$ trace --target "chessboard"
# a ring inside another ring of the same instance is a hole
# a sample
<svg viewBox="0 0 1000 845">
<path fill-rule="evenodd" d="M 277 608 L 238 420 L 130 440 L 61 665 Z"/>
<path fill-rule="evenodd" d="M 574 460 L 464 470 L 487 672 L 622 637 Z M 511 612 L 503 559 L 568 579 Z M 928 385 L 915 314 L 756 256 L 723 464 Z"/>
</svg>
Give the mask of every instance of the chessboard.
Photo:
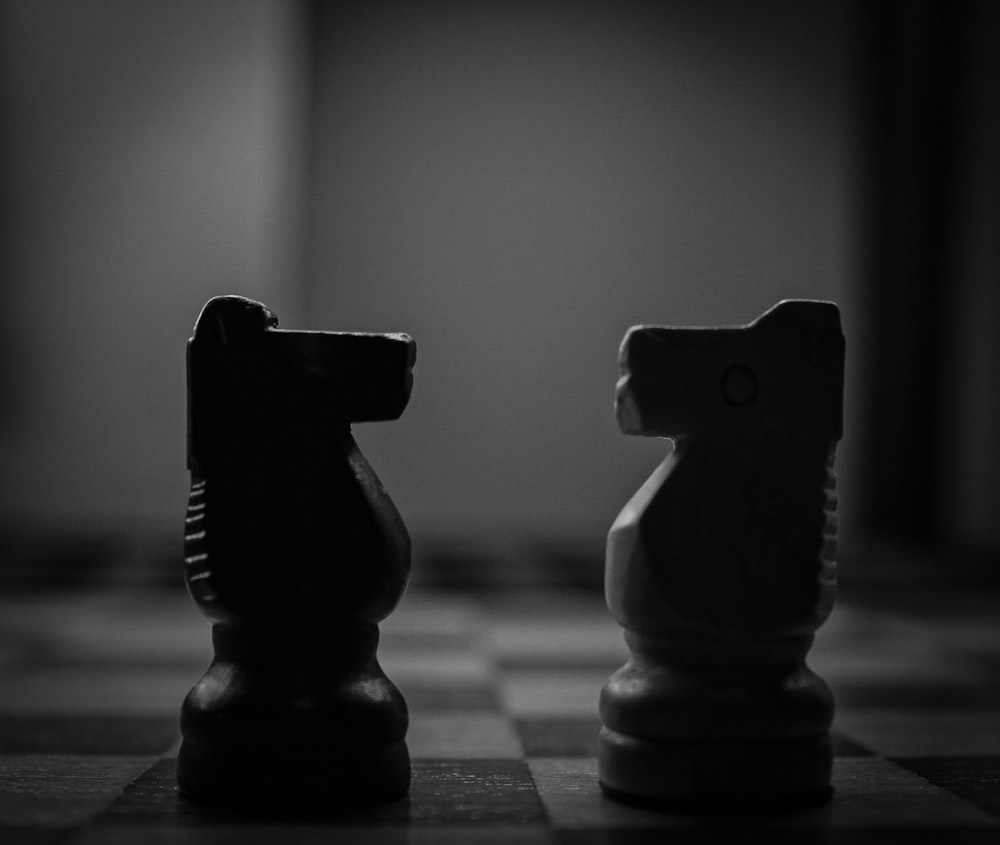
<svg viewBox="0 0 1000 845">
<path fill-rule="evenodd" d="M 790 813 L 675 813 L 623 805 L 601 794 L 596 772 L 599 690 L 628 653 L 598 590 L 548 589 L 466 592 L 413 588 L 382 626 L 379 660 L 409 702 L 412 781 L 409 797 L 388 805 L 321 814 L 281 812 L 263 805 L 237 811 L 201 805 L 179 796 L 175 784 L 180 702 L 211 659 L 210 627 L 181 588 L 102 586 L 82 589 L 8 592 L 0 601 L 0 835 L 1 843 L 387 843 L 842 842 L 1000 842 L 1000 618 L 994 593 L 958 597 L 946 590 L 931 590 L 928 602 L 856 601 L 843 594 L 829 622 L 820 630 L 809 663 L 836 692 L 834 795 L 829 805 Z"/>
</svg>

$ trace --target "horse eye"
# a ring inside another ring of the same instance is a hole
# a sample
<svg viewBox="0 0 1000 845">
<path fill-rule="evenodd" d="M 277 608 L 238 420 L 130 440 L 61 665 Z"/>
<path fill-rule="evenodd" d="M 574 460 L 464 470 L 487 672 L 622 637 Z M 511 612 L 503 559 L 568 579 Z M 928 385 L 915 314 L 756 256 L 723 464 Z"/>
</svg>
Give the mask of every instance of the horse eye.
<svg viewBox="0 0 1000 845">
<path fill-rule="evenodd" d="M 737 364 L 729 367 L 723 374 L 721 387 L 723 395 L 727 403 L 735 407 L 743 407 L 753 402 L 757 395 L 759 386 L 759 381 L 755 371 L 744 365 Z"/>
</svg>

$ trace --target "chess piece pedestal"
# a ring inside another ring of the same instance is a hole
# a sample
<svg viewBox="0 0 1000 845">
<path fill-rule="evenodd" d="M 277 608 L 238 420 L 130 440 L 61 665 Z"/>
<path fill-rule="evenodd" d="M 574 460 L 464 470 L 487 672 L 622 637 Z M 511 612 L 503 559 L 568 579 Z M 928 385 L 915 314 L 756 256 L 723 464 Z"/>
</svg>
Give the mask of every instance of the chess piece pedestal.
<svg viewBox="0 0 1000 845">
<path fill-rule="evenodd" d="M 405 589 L 409 571 L 409 539 L 402 519 L 350 434 L 351 421 L 393 419 L 405 408 L 412 382 L 413 343 L 407 336 L 278 331 L 276 318 L 260 304 L 237 297 L 220 297 L 206 304 L 189 345 L 189 463 L 192 479 L 185 534 L 186 580 L 191 595 L 213 624 L 214 661 L 183 702 L 177 779 L 181 793 L 196 800 L 247 805 L 321 807 L 396 799 L 407 793 L 410 776 L 406 701 L 377 664 L 378 623 L 392 611 Z"/>
<path fill-rule="evenodd" d="M 599 779 L 606 793 L 621 800 L 695 810 L 797 807 L 823 802 L 831 793 L 832 754 L 829 733 L 835 707 L 830 689 L 805 663 L 815 632 L 833 608 L 836 580 L 836 488 L 832 462 L 839 433 L 844 348 L 836 306 L 829 303 L 783 302 L 749 326 L 730 329 L 676 329 L 637 326 L 623 341 L 617 415 L 624 432 L 675 437 L 675 448 L 621 512 L 608 535 L 606 593 L 609 609 L 624 629 L 631 659 L 604 686 L 600 699 Z"/>
</svg>

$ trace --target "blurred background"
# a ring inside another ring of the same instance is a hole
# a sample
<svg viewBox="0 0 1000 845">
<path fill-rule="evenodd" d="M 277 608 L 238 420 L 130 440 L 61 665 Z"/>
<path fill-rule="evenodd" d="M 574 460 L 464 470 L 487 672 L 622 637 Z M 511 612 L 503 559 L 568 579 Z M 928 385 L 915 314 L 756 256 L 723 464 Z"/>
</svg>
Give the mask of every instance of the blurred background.
<svg viewBox="0 0 1000 845">
<path fill-rule="evenodd" d="M 1000 343 L 994 320 L 1000 313 L 1000 3 L 962 2 L 475 0 L 341 3 L 300 0 L 0 0 L 0 468 L 0 577 L 9 580 L 150 579 L 181 583 L 181 532 L 188 482 L 185 461 L 185 344 L 202 304 L 216 294 L 237 293 L 266 302 L 285 328 L 410 332 L 419 345 L 413 398 L 400 421 L 355 427 L 359 442 L 399 507 L 414 539 L 414 577 L 433 583 L 570 581 L 600 584 L 605 533 L 621 507 L 667 452 L 668 442 L 621 436 L 611 413 L 619 343 L 630 324 L 743 324 L 785 297 L 837 300 L 848 341 L 845 437 L 839 453 L 844 577 L 995 576 L 1000 537 Z"/>
</svg>

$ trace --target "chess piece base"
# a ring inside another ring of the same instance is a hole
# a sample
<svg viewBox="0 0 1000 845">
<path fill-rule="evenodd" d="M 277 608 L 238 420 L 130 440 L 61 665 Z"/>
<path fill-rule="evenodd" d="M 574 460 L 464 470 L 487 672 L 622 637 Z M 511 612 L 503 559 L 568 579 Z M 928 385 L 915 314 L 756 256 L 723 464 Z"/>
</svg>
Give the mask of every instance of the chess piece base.
<svg viewBox="0 0 1000 845">
<path fill-rule="evenodd" d="M 750 742 L 727 741 L 656 742 L 603 728 L 599 737 L 598 768 L 601 787 L 609 796 L 634 803 L 685 806 L 693 810 L 749 807 L 763 804 L 771 808 L 808 806 L 823 803 L 831 795 L 832 749 L 828 734 L 781 742 L 766 741 Z"/>
<path fill-rule="evenodd" d="M 392 801 L 408 792 L 410 764 L 405 738 L 409 718 L 403 697 L 380 669 L 375 655 L 379 632 L 374 624 L 336 628 L 218 624 L 212 627 L 215 659 L 187 696 L 181 710 L 182 744 L 178 761 L 178 784 L 183 795 L 202 801 L 245 804 L 261 801 L 290 806 L 324 806 L 347 803 Z"/>
<path fill-rule="evenodd" d="M 197 801 L 225 804 L 300 807 L 333 807 L 347 804 L 388 802 L 404 797 L 408 792 L 410 780 L 410 760 L 405 740 L 388 746 L 343 754 L 317 752 L 309 756 L 290 756 L 284 759 L 263 758 L 249 749 L 245 755 L 222 758 L 198 754 L 189 743 L 182 744 L 178 760 L 177 778 L 180 791 L 184 796 Z"/>
</svg>

